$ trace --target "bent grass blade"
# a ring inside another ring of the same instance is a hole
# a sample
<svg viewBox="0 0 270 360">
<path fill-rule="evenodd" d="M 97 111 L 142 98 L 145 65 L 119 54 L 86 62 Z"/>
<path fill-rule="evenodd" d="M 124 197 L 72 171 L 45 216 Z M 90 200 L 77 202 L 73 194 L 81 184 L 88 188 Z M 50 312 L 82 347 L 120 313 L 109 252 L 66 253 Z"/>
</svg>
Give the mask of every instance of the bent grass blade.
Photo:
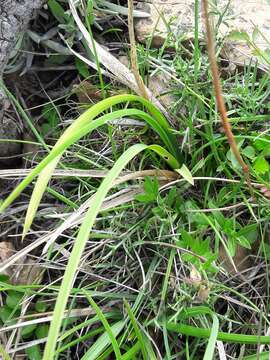
<svg viewBox="0 0 270 360">
<path fill-rule="evenodd" d="M 52 320 L 44 353 L 43 360 L 52 360 L 55 352 L 55 348 L 60 330 L 63 317 L 68 298 L 72 288 L 77 270 L 78 269 L 83 252 L 98 213 L 107 194 L 112 187 L 112 185 L 123 169 L 136 155 L 145 150 L 150 149 L 159 153 L 162 152 L 163 148 L 156 145 L 149 146 L 142 144 L 138 144 L 132 146 L 121 155 L 102 182 L 95 195 L 95 199 L 92 204 L 91 208 L 89 208 L 85 216 L 72 250 L 63 278 L 57 298 Z"/>
<path fill-rule="evenodd" d="M 60 159 L 62 154 L 67 147 L 67 144 L 71 145 L 70 139 L 72 139 L 75 132 L 79 136 L 79 131 L 96 117 L 106 110 L 119 103 L 132 102 L 139 102 L 151 113 L 152 117 L 141 111 L 134 109 L 129 109 L 123 110 L 123 116 L 125 115 L 124 110 L 128 115 L 128 110 L 133 110 L 138 111 L 138 116 L 141 117 L 156 131 L 157 131 L 164 143 L 176 158 L 180 159 L 181 155 L 175 137 L 169 132 L 169 125 L 165 118 L 157 108 L 150 102 L 138 96 L 126 94 L 128 95 L 119 95 L 103 100 L 89 109 L 76 120 L 74 122 L 64 133 L 59 139 L 48 156 L 19 184 L 2 204 L 0 207 L 0 213 L 4 211 L 6 207 L 10 205 L 29 183 L 40 173 L 39 177 L 31 198 L 27 214 L 23 234 L 25 234 L 29 229 L 51 176 Z M 119 117 L 117 111 L 112 113 Z M 77 137 L 76 141 L 86 134 Z M 142 113 L 145 115 L 142 117 Z"/>
</svg>

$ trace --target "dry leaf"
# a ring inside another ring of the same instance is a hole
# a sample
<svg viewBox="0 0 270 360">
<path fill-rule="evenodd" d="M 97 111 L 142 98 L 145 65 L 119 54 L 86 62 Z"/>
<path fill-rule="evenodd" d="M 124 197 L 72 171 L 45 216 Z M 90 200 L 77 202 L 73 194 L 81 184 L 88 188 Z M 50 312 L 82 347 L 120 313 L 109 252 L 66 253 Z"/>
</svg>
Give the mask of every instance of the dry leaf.
<svg viewBox="0 0 270 360">
<path fill-rule="evenodd" d="M 270 189 L 266 187 L 262 186 L 260 189 L 260 191 L 265 197 L 270 198 Z"/>
<path fill-rule="evenodd" d="M 234 267 L 229 258 L 226 251 L 222 245 L 220 245 L 219 250 L 219 262 L 220 260 L 222 266 L 231 274 L 237 274 L 237 272 L 241 272 L 251 267 L 252 266 L 250 257 L 247 256 L 250 254 L 251 250 L 250 250 L 238 245 L 236 248 L 235 256 L 232 258 L 235 265 L 235 267 Z"/>
<path fill-rule="evenodd" d="M 192 265 L 191 268 L 189 279 L 190 284 L 194 285 L 196 287 L 200 286 L 202 282 L 202 278 L 201 275 L 197 269 Z"/>
<path fill-rule="evenodd" d="M 17 265 L 15 264 L 6 268 L 2 274 L 9 276 L 10 283 L 14 285 L 26 285 L 34 283 L 40 283 L 42 276 L 43 269 L 38 264 L 33 262 L 27 255 L 21 263 Z M 16 251 L 12 243 L 4 241 L 0 243 L 0 263 L 3 263 L 9 260 L 16 252 Z"/>
<path fill-rule="evenodd" d="M 196 296 L 196 301 L 201 303 L 205 302 L 208 298 L 210 293 L 210 287 L 207 285 L 201 284 L 203 285 L 200 285 L 198 292 Z"/>
</svg>

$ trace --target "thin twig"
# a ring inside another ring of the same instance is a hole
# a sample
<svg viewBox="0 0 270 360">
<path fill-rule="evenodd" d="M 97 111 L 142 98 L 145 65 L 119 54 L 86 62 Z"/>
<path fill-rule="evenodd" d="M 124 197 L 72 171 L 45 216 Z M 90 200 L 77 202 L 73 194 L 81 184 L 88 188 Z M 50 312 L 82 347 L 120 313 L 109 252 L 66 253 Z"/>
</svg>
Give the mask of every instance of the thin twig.
<svg viewBox="0 0 270 360">
<path fill-rule="evenodd" d="M 146 99 L 149 100 L 149 96 L 148 96 L 146 88 L 142 79 L 140 75 L 139 70 L 137 58 L 137 54 L 135 36 L 134 32 L 133 11 L 134 9 L 133 0 L 128 0 L 128 25 L 130 44 L 131 50 L 130 48 L 131 67 L 140 92 L 140 95 Z"/>
<path fill-rule="evenodd" d="M 219 112 L 221 117 L 223 127 L 230 146 L 233 153 L 238 162 L 241 166 L 247 182 L 249 187 L 252 189 L 250 179 L 249 167 L 244 161 L 240 153 L 232 131 L 230 122 L 227 115 L 227 111 L 222 93 L 222 89 L 216 57 L 215 52 L 215 47 L 214 43 L 213 32 L 210 24 L 208 10 L 208 0 L 202 0 L 204 13 L 206 30 L 207 38 L 207 42 L 208 54 L 211 68 L 213 84 L 217 103 Z"/>
</svg>

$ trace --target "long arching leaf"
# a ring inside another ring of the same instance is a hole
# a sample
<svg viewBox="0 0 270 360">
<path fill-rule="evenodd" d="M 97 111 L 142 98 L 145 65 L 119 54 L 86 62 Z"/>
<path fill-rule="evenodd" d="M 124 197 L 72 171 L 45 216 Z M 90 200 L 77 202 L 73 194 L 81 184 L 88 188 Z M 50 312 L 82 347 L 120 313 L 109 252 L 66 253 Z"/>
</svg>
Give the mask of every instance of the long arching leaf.
<svg viewBox="0 0 270 360">
<path fill-rule="evenodd" d="M 69 258 L 60 288 L 57 298 L 52 320 L 44 353 L 43 360 L 52 360 L 55 352 L 55 348 L 59 334 L 64 313 L 68 298 L 74 282 L 76 273 L 80 263 L 82 255 L 91 231 L 102 204 L 113 183 L 123 169 L 136 155 L 145 150 L 149 149 L 149 146 L 142 144 L 138 144 L 132 146 L 121 155 L 107 175 L 96 192 L 95 199 L 86 214 L 80 229 Z M 152 148 L 155 152 L 155 149 L 152 145 Z"/>
</svg>

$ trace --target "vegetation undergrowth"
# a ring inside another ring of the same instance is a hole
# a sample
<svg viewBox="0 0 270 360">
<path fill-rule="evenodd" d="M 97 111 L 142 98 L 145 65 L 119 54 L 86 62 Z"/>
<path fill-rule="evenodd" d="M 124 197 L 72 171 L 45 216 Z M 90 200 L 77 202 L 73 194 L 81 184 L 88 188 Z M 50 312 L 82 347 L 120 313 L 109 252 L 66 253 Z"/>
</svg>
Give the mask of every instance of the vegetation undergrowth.
<svg viewBox="0 0 270 360">
<path fill-rule="evenodd" d="M 221 358 L 221 353 L 237 359 L 264 359 L 269 357 L 269 257 L 269 175 L 270 139 L 266 122 L 269 117 L 269 76 L 267 72 L 260 73 L 256 64 L 248 64 L 221 80 L 237 147 L 249 169 L 253 191 L 252 195 L 242 175 L 242 168 L 230 147 L 221 127 L 211 83 L 211 75 L 205 49 L 199 41 L 198 12 L 199 1 L 195 1 L 195 41 L 186 46 L 170 32 L 162 48 L 152 50 L 150 44 L 137 46 L 139 74 L 147 84 L 156 73 L 170 78 L 172 102 L 169 119 L 150 101 L 136 95 L 131 95 L 111 84 L 98 57 L 98 47 L 93 55 L 80 33 L 65 1 L 49 0 L 50 16 L 57 21 L 61 37 L 55 32 L 54 44 L 38 42 L 46 49 L 63 50 L 57 61 L 53 53 L 48 58 L 57 65 L 75 64 L 75 73 L 81 82 L 73 92 L 42 104 L 43 128 L 34 131 L 39 146 L 49 153 L 42 153 L 37 164 L 1 203 L 0 211 L 8 224 L 19 220 L 11 211 L 22 203 L 28 207 L 22 235 L 24 239 L 21 250 L 0 266 L 1 271 L 17 265 L 25 255 L 32 256 L 32 265 L 41 267 L 42 281 L 34 279 L 29 285 L 14 283 L 11 275 L 1 275 L 0 284 L 3 305 L 0 310 L 3 334 L 8 334 L 9 344 L 0 351 L 4 359 L 23 350 L 29 359 L 208 359 Z M 103 30 L 98 14 L 102 10 L 110 20 L 128 15 L 127 7 L 101 0 L 78 3 L 77 9 L 93 39 L 100 32 L 107 41 L 123 39 L 123 29 L 111 27 Z M 96 66 L 97 71 L 90 70 L 80 59 L 64 53 L 62 38 Z M 225 14 L 217 8 L 217 14 L 223 22 Z M 224 39 L 217 38 L 217 54 Z M 30 184 L 37 178 L 33 191 Z M 52 192 L 46 194 L 49 185 Z"/>
</svg>

